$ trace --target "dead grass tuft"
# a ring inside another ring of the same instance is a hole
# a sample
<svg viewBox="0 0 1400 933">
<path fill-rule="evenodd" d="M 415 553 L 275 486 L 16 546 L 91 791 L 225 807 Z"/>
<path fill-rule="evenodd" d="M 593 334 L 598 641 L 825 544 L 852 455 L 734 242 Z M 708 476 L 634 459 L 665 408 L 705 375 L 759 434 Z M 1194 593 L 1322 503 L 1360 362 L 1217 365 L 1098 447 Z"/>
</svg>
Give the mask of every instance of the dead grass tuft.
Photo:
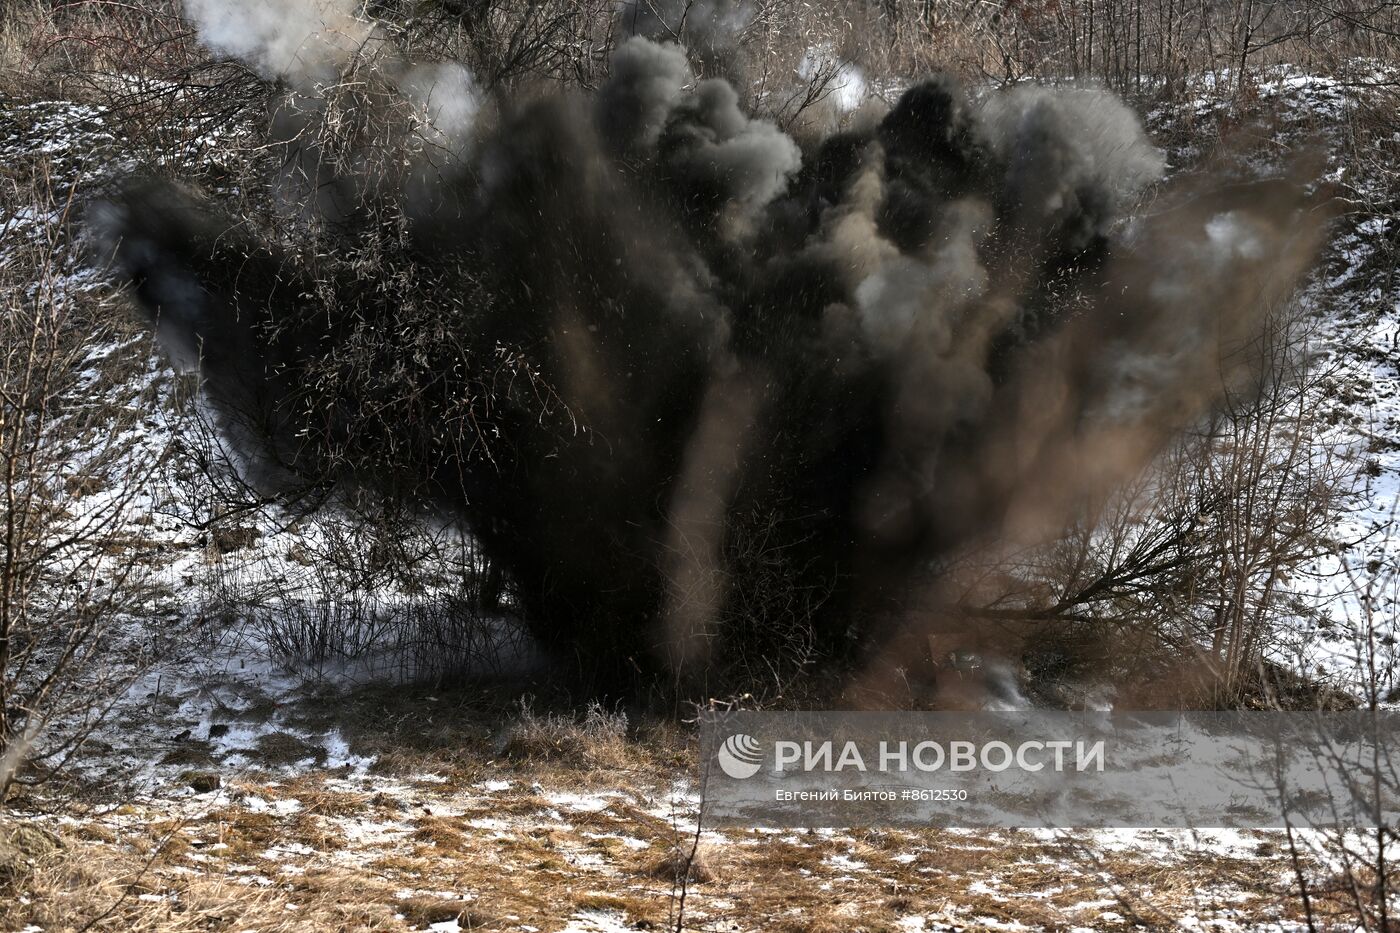
<svg viewBox="0 0 1400 933">
<path fill-rule="evenodd" d="M 228 845 L 227 855 L 237 858 L 255 858 L 263 851 L 282 840 L 284 836 L 281 820 L 271 813 L 256 813 L 238 806 L 229 806 L 212 811 L 203 818 L 202 825 L 211 828 L 213 838 Z"/>
<path fill-rule="evenodd" d="M 222 779 L 218 772 L 198 770 L 184 771 L 180 776 L 181 781 L 197 793 L 208 793 L 219 789 L 222 785 Z"/>
<path fill-rule="evenodd" d="M 286 766 L 307 760 L 312 760 L 319 766 L 324 764 L 327 758 L 327 752 L 325 748 L 293 734 L 284 732 L 271 732 L 258 737 L 255 749 L 248 750 L 249 755 L 263 763 L 273 766 Z"/>
<path fill-rule="evenodd" d="M 460 826 L 460 821 L 454 818 L 435 816 L 425 816 L 415 820 L 415 829 L 412 835 L 415 840 L 431 844 L 441 849 L 462 850 L 467 842 Z"/>
<path fill-rule="evenodd" d="M 212 765 L 217 762 L 211 745 L 207 742 L 196 740 L 188 740 L 172 749 L 161 758 L 161 763 L 169 765 L 187 765 L 196 767 Z"/>
<path fill-rule="evenodd" d="M 492 919 L 478 912 L 471 902 L 430 897 L 412 897 L 395 900 L 395 904 L 407 923 L 416 929 L 455 921 L 462 930 L 475 930 L 490 927 Z"/>
<path fill-rule="evenodd" d="M 621 768 L 635 762 L 635 756 L 629 754 L 627 738 L 628 722 L 626 715 L 620 712 L 609 712 L 596 702 L 590 705 L 581 719 L 554 713 L 537 713 L 523 701 L 516 719 L 506 727 L 503 739 L 503 753 L 513 760 L 530 763 L 547 762 L 586 769 Z"/>
<path fill-rule="evenodd" d="M 16 883 L 40 862 L 62 848 L 61 840 L 49 832 L 18 821 L 0 821 L 0 888 L 9 883 Z"/>
<path fill-rule="evenodd" d="M 712 860 L 706 846 L 692 850 L 688 847 L 676 846 L 648 863 L 645 870 L 647 875 L 677 886 L 687 883 L 707 883 L 715 880 L 716 876 L 711 864 Z"/>
<path fill-rule="evenodd" d="M 580 910 L 610 912 L 621 914 L 630 927 L 643 930 L 659 928 L 667 917 L 663 901 L 655 901 L 632 895 L 605 892 L 589 891 L 574 896 L 573 901 L 575 907 Z"/>
<path fill-rule="evenodd" d="M 775 925 L 776 933 L 897 933 L 899 926 L 885 920 L 864 915 L 847 905 L 845 910 L 840 908 L 784 919 Z"/>
<path fill-rule="evenodd" d="M 282 795 L 300 802 L 303 812 L 329 817 L 362 815 L 389 799 L 382 797 L 378 802 L 369 794 L 326 788 L 320 775 L 300 775 L 288 781 L 281 789 Z"/>
<path fill-rule="evenodd" d="M 304 810 L 291 817 L 286 827 L 286 835 L 290 839 L 308 846 L 314 850 L 323 853 L 336 851 L 345 847 L 345 836 L 322 817 Z"/>
</svg>

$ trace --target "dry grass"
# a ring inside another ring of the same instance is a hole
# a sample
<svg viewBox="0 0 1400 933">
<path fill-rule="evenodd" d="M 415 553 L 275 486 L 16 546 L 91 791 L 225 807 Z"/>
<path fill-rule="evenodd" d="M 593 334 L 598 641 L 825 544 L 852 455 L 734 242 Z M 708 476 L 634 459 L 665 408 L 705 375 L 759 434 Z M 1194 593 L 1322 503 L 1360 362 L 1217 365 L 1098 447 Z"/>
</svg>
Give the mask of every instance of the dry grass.
<svg viewBox="0 0 1400 933">
<path fill-rule="evenodd" d="M 332 791 L 325 788 L 315 776 L 301 775 L 285 783 L 279 790 L 286 797 L 297 800 L 304 813 L 331 817 L 350 816 L 367 812 L 373 804 L 373 798 L 368 794 L 340 791 Z"/>
<path fill-rule="evenodd" d="M 416 828 L 411 836 L 416 840 L 430 844 L 441 849 L 461 850 L 465 846 L 466 839 L 460 828 L 460 821 L 451 818 L 430 816 L 415 819 Z"/>
<path fill-rule="evenodd" d="M 483 793 L 446 784 L 403 785 L 391 802 L 313 773 L 283 783 L 233 782 L 231 802 L 177 818 L 135 805 L 105 825 L 91 820 L 64 830 L 60 845 L 44 842 L 0 886 L 0 928 L 74 929 L 109 911 L 93 929 L 182 931 L 236 916 L 240 930 L 406 930 L 454 919 L 465 929 L 560 929 L 581 911 L 604 912 L 640 929 L 674 928 L 679 890 L 686 888 L 686 929 L 825 931 L 894 931 L 902 916 L 921 915 L 931 924 L 976 929 L 1013 922 L 1046 929 L 1101 928 L 1105 910 L 1152 927 L 1192 912 L 1206 918 L 1219 907 L 1240 923 L 1297 919 L 1298 909 L 1278 882 L 1287 866 L 1283 848 L 1266 845 L 1250 858 L 1187 852 L 1168 858 L 1157 851 L 1103 853 L 1069 840 L 1043 840 L 1029 834 L 875 831 L 834 835 L 803 831 L 774 835 L 735 829 L 707 838 L 694 861 L 688 860 L 692 836 L 654 813 L 671 775 L 654 771 L 626 783 L 626 797 L 602 810 L 572 809 L 558 801 L 578 796 L 579 774 L 559 769 L 562 786 Z M 252 800 L 303 806 L 294 812 L 249 809 Z M 367 838 L 364 827 L 390 826 L 390 830 Z M 28 905 L 6 895 L 24 891 Z"/>
<path fill-rule="evenodd" d="M 668 918 L 665 900 L 653 897 L 620 894 L 602 891 L 585 891 L 572 897 L 573 904 L 579 911 L 602 911 L 620 914 L 628 925 L 638 930 L 663 929 Z"/>
<path fill-rule="evenodd" d="M 69 840 L 64 847 L 36 853 L 24 873 L 0 899 L 0 927 L 19 930 L 34 924 L 48 931 L 91 930 L 174 933 L 236 927 L 280 933 L 335 929 L 374 930 L 402 930 L 387 900 L 377 903 L 364 897 L 364 887 L 348 888 L 351 879 L 341 876 L 297 885 L 294 890 L 249 885 L 225 873 L 173 874 L 168 871 L 169 863 L 180 858 L 184 850 L 170 844 L 177 836 L 142 836 L 144 855 L 122 847 Z"/>
<path fill-rule="evenodd" d="M 650 861 L 646 868 L 646 873 L 653 878 L 677 885 L 684 884 L 702 884 L 714 881 L 716 876 L 711 864 L 711 858 L 708 849 L 683 846 L 673 846 L 661 856 Z"/>
<path fill-rule="evenodd" d="M 325 762 L 327 755 L 326 749 L 299 736 L 285 732 L 271 732 L 259 736 L 254 750 L 249 750 L 250 758 L 273 767 L 290 765 L 309 760 L 319 765 Z"/>
<path fill-rule="evenodd" d="M 485 929 L 494 926 L 490 918 L 475 911 L 468 903 L 458 900 L 449 900 L 430 897 L 416 897 L 394 901 L 398 911 L 403 914 L 405 921 L 415 927 L 425 927 L 431 924 L 456 921 L 461 928 L 468 930 Z"/>
<path fill-rule="evenodd" d="M 537 713 L 522 701 L 517 718 L 505 729 L 503 751 L 508 758 L 525 763 L 551 763 L 586 769 L 613 769 L 624 768 L 637 764 L 627 740 L 628 720 L 622 712 L 609 712 L 596 703 L 590 705 L 581 718 L 555 713 Z"/>
</svg>

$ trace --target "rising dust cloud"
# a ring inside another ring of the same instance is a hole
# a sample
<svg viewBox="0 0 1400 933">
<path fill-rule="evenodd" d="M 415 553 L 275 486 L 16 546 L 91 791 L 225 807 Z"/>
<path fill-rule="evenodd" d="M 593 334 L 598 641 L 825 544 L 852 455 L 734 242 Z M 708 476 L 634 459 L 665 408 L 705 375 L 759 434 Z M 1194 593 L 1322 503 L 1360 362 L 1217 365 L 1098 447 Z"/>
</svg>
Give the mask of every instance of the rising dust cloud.
<svg viewBox="0 0 1400 933">
<path fill-rule="evenodd" d="M 608 687 L 662 674 L 700 689 L 758 658 L 786 659 L 797 641 L 873 686 L 908 656 L 927 627 L 946 624 L 945 571 L 965 548 L 1011 548 L 1054 538 L 1083 505 L 1137 476 L 1174 437 L 1212 407 L 1272 306 L 1286 298 L 1316 250 L 1323 215 L 1294 179 L 1233 183 L 1198 177 L 1163 184 L 1164 161 L 1123 102 L 1097 89 L 1028 87 L 974 94 L 947 76 L 916 80 L 888 107 L 866 102 L 825 138 L 796 140 L 742 107 L 744 5 L 717 1 L 691 4 L 684 30 L 692 55 L 675 43 L 676 17 L 642 4 L 621 10 L 609 77 L 595 92 L 486 90 L 459 65 L 408 61 L 353 2 L 190 0 L 187 12 L 208 47 L 284 84 L 273 125 L 285 145 L 284 172 L 269 181 L 285 209 L 352 253 L 398 218 L 414 276 L 409 288 L 305 254 L 175 183 L 136 180 L 91 215 L 99 240 L 177 362 L 202 370 L 205 394 L 234 441 L 272 484 L 331 474 L 337 483 L 412 495 L 443 515 L 462 519 L 516 584 L 525 616 L 548 649 Z M 333 159 L 307 132 L 333 104 L 326 86 L 349 67 L 373 71 L 382 93 L 361 101 L 366 122 L 385 112 L 374 152 Z"/>
</svg>

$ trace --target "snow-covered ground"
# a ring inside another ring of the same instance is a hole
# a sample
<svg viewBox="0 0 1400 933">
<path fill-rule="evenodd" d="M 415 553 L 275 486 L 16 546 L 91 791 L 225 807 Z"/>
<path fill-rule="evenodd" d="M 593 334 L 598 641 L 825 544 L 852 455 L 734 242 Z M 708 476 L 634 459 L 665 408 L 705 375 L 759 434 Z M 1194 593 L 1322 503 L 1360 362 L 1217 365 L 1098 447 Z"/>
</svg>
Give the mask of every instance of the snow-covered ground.
<svg viewBox="0 0 1400 933">
<path fill-rule="evenodd" d="M 1257 95 L 1275 122 L 1267 127 L 1271 154 L 1248 159 L 1253 170 L 1266 172 L 1305 151 L 1320 152 L 1326 163 L 1320 174 L 1344 205 L 1315 274 L 1298 296 L 1311 318 L 1308 338 L 1318 357 L 1314 367 L 1327 372 L 1312 400 L 1322 420 L 1334 424 L 1318 441 L 1349 463 L 1354 482 L 1332 534 L 1335 550 L 1325 553 L 1290 582 L 1290 588 L 1320 612 L 1299 622 L 1296 631 L 1280 638 L 1274 658 L 1354 689 L 1373 638 L 1381 642 L 1379 652 L 1393 665 L 1400 557 L 1400 295 L 1394 268 L 1400 237 L 1392 166 L 1400 148 L 1400 133 L 1374 142 L 1371 151 L 1358 160 L 1347 120 L 1366 108 L 1394 108 L 1395 69 L 1355 60 L 1342 77 L 1318 76 L 1284 65 L 1257 75 Z M 1230 108 L 1208 93 L 1193 105 L 1196 121 L 1228 121 Z M 1198 155 L 1189 142 L 1171 155 L 1182 162 Z M 1380 690 L 1398 686 L 1382 672 Z"/>
</svg>

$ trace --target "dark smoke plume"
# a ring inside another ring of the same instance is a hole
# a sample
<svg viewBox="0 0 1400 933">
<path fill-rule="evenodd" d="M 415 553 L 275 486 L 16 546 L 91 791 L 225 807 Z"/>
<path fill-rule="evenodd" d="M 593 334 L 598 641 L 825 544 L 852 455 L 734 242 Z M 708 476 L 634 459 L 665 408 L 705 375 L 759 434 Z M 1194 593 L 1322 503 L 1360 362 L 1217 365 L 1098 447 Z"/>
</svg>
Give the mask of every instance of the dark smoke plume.
<svg viewBox="0 0 1400 933">
<path fill-rule="evenodd" d="M 303 132 L 332 103 L 317 88 L 375 28 L 343 20 L 332 41 L 306 28 L 298 56 L 279 43 L 272 49 L 211 34 L 237 21 L 196 19 L 211 44 L 289 82 L 284 202 L 311 204 L 308 225 L 341 250 L 340 262 L 265 233 L 179 185 L 137 180 L 93 215 L 100 242 L 177 362 L 201 367 L 206 396 L 267 484 L 321 480 L 411 497 L 467 523 L 518 587 L 526 617 L 543 642 L 608 685 L 665 672 L 696 684 L 742 665 L 782 665 L 809 643 L 815 657 L 880 672 L 905 664 L 924 627 L 940 624 L 945 568 L 967 547 L 1011 548 L 1056 537 L 1084 503 L 1137 476 L 1174 437 L 1209 411 L 1233 373 L 1243 373 L 1266 311 L 1285 298 L 1317 248 L 1321 214 L 1292 179 L 1230 184 L 1197 178 L 1161 186 L 1162 160 L 1127 107 L 1104 91 L 1026 87 L 974 97 L 948 76 L 914 82 L 880 121 L 801 147 L 770 122 L 745 113 L 726 79 L 700 78 L 680 46 L 652 39 L 657 13 L 632 11 L 636 35 L 616 49 L 609 80 L 595 92 L 482 99 L 465 71 L 377 54 L 381 96 L 356 99 L 367 134 L 392 154 L 376 160 L 369 145 L 334 158 Z M 727 48 L 741 9 L 715 1 L 706 54 Z M 1150 188 L 1151 211 L 1124 219 Z"/>
</svg>

